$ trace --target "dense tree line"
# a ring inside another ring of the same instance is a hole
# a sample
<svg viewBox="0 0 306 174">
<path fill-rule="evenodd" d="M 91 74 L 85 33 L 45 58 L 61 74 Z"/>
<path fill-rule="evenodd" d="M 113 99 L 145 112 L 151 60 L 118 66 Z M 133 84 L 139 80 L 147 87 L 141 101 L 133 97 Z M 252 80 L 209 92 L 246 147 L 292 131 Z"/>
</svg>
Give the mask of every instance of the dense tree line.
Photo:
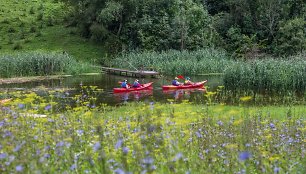
<svg viewBox="0 0 306 174">
<path fill-rule="evenodd" d="M 228 50 L 235 57 L 251 58 L 265 53 L 277 55 L 293 55 L 303 51 L 306 47 L 306 4 L 305 0 L 196 0 L 85 0 L 61 0 L 72 6 L 73 10 L 69 19 L 70 24 L 78 27 L 82 36 L 86 37 L 98 42 L 105 43 L 109 46 L 109 50 L 115 53 L 122 50 L 150 50 L 161 51 L 170 49 L 185 50 L 193 50 L 206 47 L 222 47 Z"/>
</svg>

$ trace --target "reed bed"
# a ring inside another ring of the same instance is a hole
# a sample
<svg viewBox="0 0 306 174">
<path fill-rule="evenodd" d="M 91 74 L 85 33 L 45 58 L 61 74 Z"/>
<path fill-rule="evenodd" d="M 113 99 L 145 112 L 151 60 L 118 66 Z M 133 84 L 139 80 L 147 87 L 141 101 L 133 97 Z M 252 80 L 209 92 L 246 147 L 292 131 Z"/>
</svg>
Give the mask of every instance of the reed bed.
<svg viewBox="0 0 306 174">
<path fill-rule="evenodd" d="M 218 73 L 223 72 L 224 68 L 231 66 L 235 62 L 228 59 L 225 52 L 218 50 L 210 48 L 211 49 L 204 49 L 196 51 L 179 51 L 173 50 L 167 51 L 160 53 L 154 52 L 134 53 L 124 54 L 112 60 L 109 65 L 120 68 L 137 69 L 143 69 L 141 68 L 149 69 L 151 68 L 160 72 L 166 75 L 175 75 L 179 74 L 188 75 L 195 75 L 203 73 Z"/>
<path fill-rule="evenodd" d="M 81 93 L 75 97 L 76 107 L 65 107 L 64 112 L 57 112 L 56 108 L 64 103 L 57 103 L 55 99 L 71 97 L 66 91 L 46 91 L 51 98 L 44 98 L 32 92 L 4 93 L 12 98 L 2 103 L 0 113 L 0 163 L 0 173 L 7 173 L 161 173 L 300 173 L 305 173 L 306 152 L 305 145 L 306 121 L 305 106 L 280 107 L 276 106 L 259 107 L 214 105 L 194 105 L 187 102 L 179 104 L 171 103 L 165 104 L 153 103 L 134 103 L 120 107 L 110 107 L 103 105 L 94 105 L 95 93 Z M 90 91 L 97 91 L 96 87 L 89 87 Z M 245 103 L 249 98 L 242 98 Z"/>
<path fill-rule="evenodd" d="M 54 75 L 63 74 L 75 74 L 84 72 L 93 71 L 93 69 L 89 64 L 76 62 L 71 56 L 65 53 L 51 52 L 40 52 L 28 52 L 6 55 L 0 55 L 0 59 L 1 63 L 0 68 L 0 77 L 4 78 L 13 77 L 36 76 Z"/>
<path fill-rule="evenodd" d="M 237 62 L 230 67 L 225 70 L 223 78 L 224 86 L 229 90 L 251 90 L 259 92 L 263 92 L 284 93 L 291 91 L 302 93 L 306 91 L 306 60 L 301 57 L 295 57 L 295 58 L 284 60 L 286 59 L 278 60 L 273 59 L 261 60 L 255 60 L 251 62 Z"/>
</svg>

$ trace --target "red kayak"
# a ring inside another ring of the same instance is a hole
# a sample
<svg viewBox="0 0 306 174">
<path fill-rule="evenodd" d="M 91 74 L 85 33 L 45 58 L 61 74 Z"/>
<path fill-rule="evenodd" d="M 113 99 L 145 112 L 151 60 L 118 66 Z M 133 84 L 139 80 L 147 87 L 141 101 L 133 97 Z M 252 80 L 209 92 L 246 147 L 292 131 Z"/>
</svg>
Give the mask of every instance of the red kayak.
<svg viewBox="0 0 306 174">
<path fill-rule="evenodd" d="M 128 92 L 132 91 L 136 91 L 145 90 L 152 89 L 152 86 L 153 82 L 151 82 L 149 83 L 143 84 L 142 86 L 135 88 L 132 87 L 127 89 L 125 88 L 114 88 L 113 91 L 115 93 Z"/>
<path fill-rule="evenodd" d="M 162 86 L 163 91 L 164 90 L 168 90 L 181 89 L 185 89 L 198 88 L 202 88 L 207 81 L 206 79 L 205 81 L 199 82 L 193 83 L 195 84 L 187 85 L 182 85 L 178 86 L 170 85 L 166 85 Z"/>
</svg>

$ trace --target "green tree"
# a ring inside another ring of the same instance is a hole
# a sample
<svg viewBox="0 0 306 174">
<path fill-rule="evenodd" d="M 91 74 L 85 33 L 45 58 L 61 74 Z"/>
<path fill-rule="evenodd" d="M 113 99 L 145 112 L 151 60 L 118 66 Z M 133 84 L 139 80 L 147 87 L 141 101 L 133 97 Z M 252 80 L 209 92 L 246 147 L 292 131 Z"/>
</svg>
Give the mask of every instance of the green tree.
<svg viewBox="0 0 306 174">
<path fill-rule="evenodd" d="M 306 49 L 306 33 L 305 29 L 306 23 L 304 19 L 305 18 L 298 18 L 286 21 L 285 21 L 281 24 L 275 40 L 273 44 L 274 49 L 274 53 L 278 55 L 292 55 L 301 52 Z"/>
</svg>

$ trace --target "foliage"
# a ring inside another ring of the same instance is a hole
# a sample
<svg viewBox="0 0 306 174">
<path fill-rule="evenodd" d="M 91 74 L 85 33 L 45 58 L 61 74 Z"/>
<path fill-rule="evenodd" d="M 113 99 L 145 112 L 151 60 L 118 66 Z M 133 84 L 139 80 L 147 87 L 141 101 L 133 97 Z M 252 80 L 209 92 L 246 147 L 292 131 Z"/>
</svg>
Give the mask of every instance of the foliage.
<svg viewBox="0 0 306 174">
<path fill-rule="evenodd" d="M 219 38 L 218 34 L 211 25 L 212 23 L 211 18 L 208 14 L 207 10 L 203 8 L 202 4 L 192 0 L 183 1 L 179 0 L 167 1 L 154 0 L 146 1 L 137 1 L 131 0 L 129 1 L 109 1 L 105 2 L 97 1 L 67 1 L 75 8 L 75 21 L 85 37 L 93 38 L 97 41 L 107 41 L 106 36 L 119 39 L 123 45 L 122 49 L 130 50 L 135 49 L 161 51 L 171 49 L 178 49 L 182 50 L 186 49 L 193 50 L 199 48 L 216 45 Z M 91 28 L 99 28 L 104 34 L 97 37 L 95 30 Z M 84 18 L 88 20 L 79 20 Z"/>
<path fill-rule="evenodd" d="M 274 52 L 279 55 L 285 56 L 288 55 L 292 55 L 296 53 L 302 52 L 306 47 L 306 33 L 305 29 L 306 23 L 304 19 L 305 18 L 297 18 L 295 19 L 286 21 L 285 23 L 280 25 L 280 28 L 275 40 L 274 46 L 273 48 L 275 49 Z"/>
<path fill-rule="evenodd" d="M 302 19 L 305 19 L 306 5 L 302 0 L 294 0 L 286 1 L 272 0 L 268 1 L 264 0 L 253 0 L 255 1 L 241 0 L 236 1 L 230 0 L 225 0 L 216 2 L 207 0 L 205 4 L 209 7 L 209 12 L 216 17 L 215 27 L 231 47 L 227 47 L 227 50 L 235 53 L 237 49 L 231 39 L 227 34 L 231 32 L 232 28 L 235 27 L 244 37 L 251 38 L 256 34 L 257 39 L 253 41 L 254 45 L 260 45 L 256 50 L 260 52 L 273 53 L 277 55 L 283 54 L 280 52 L 286 52 L 287 55 L 291 55 L 298 54 L 301 50 L 305 50 L 305 45 L 301 44 L 306 38 L 305 33 L 301 33 L 299 27 L 305 25 Z M 298 33 L 300 41 L 296 42 L 292 42 L 291 40 L 282 39 L 281 44 L 278 41 L 280 37 L 286 37 L 284 33 L 285 31 L 289 35 L 289 28 L 284 31 L 283 26 L 287 23 L 286 25 L 292 25 L 290 21 L 296 21 L 294 26 L 298 31 L 292 33 Z M 287 48 L 283 50 L 273 43 L 278 43 Z M 265 47 L 262 47 L 262 43 L 265 43 Z M 241 52 L 245 55 L 249 53 Z M 239 50 L 244 46 L 240 46 Z M 301 18 L 299 20 L 295 18 Z M 217 22 L 219 21 L 225 21 L 223 22 Z M 293 48 L 288 48 L 289 47 L 295 47 Z"/>
</svg>

